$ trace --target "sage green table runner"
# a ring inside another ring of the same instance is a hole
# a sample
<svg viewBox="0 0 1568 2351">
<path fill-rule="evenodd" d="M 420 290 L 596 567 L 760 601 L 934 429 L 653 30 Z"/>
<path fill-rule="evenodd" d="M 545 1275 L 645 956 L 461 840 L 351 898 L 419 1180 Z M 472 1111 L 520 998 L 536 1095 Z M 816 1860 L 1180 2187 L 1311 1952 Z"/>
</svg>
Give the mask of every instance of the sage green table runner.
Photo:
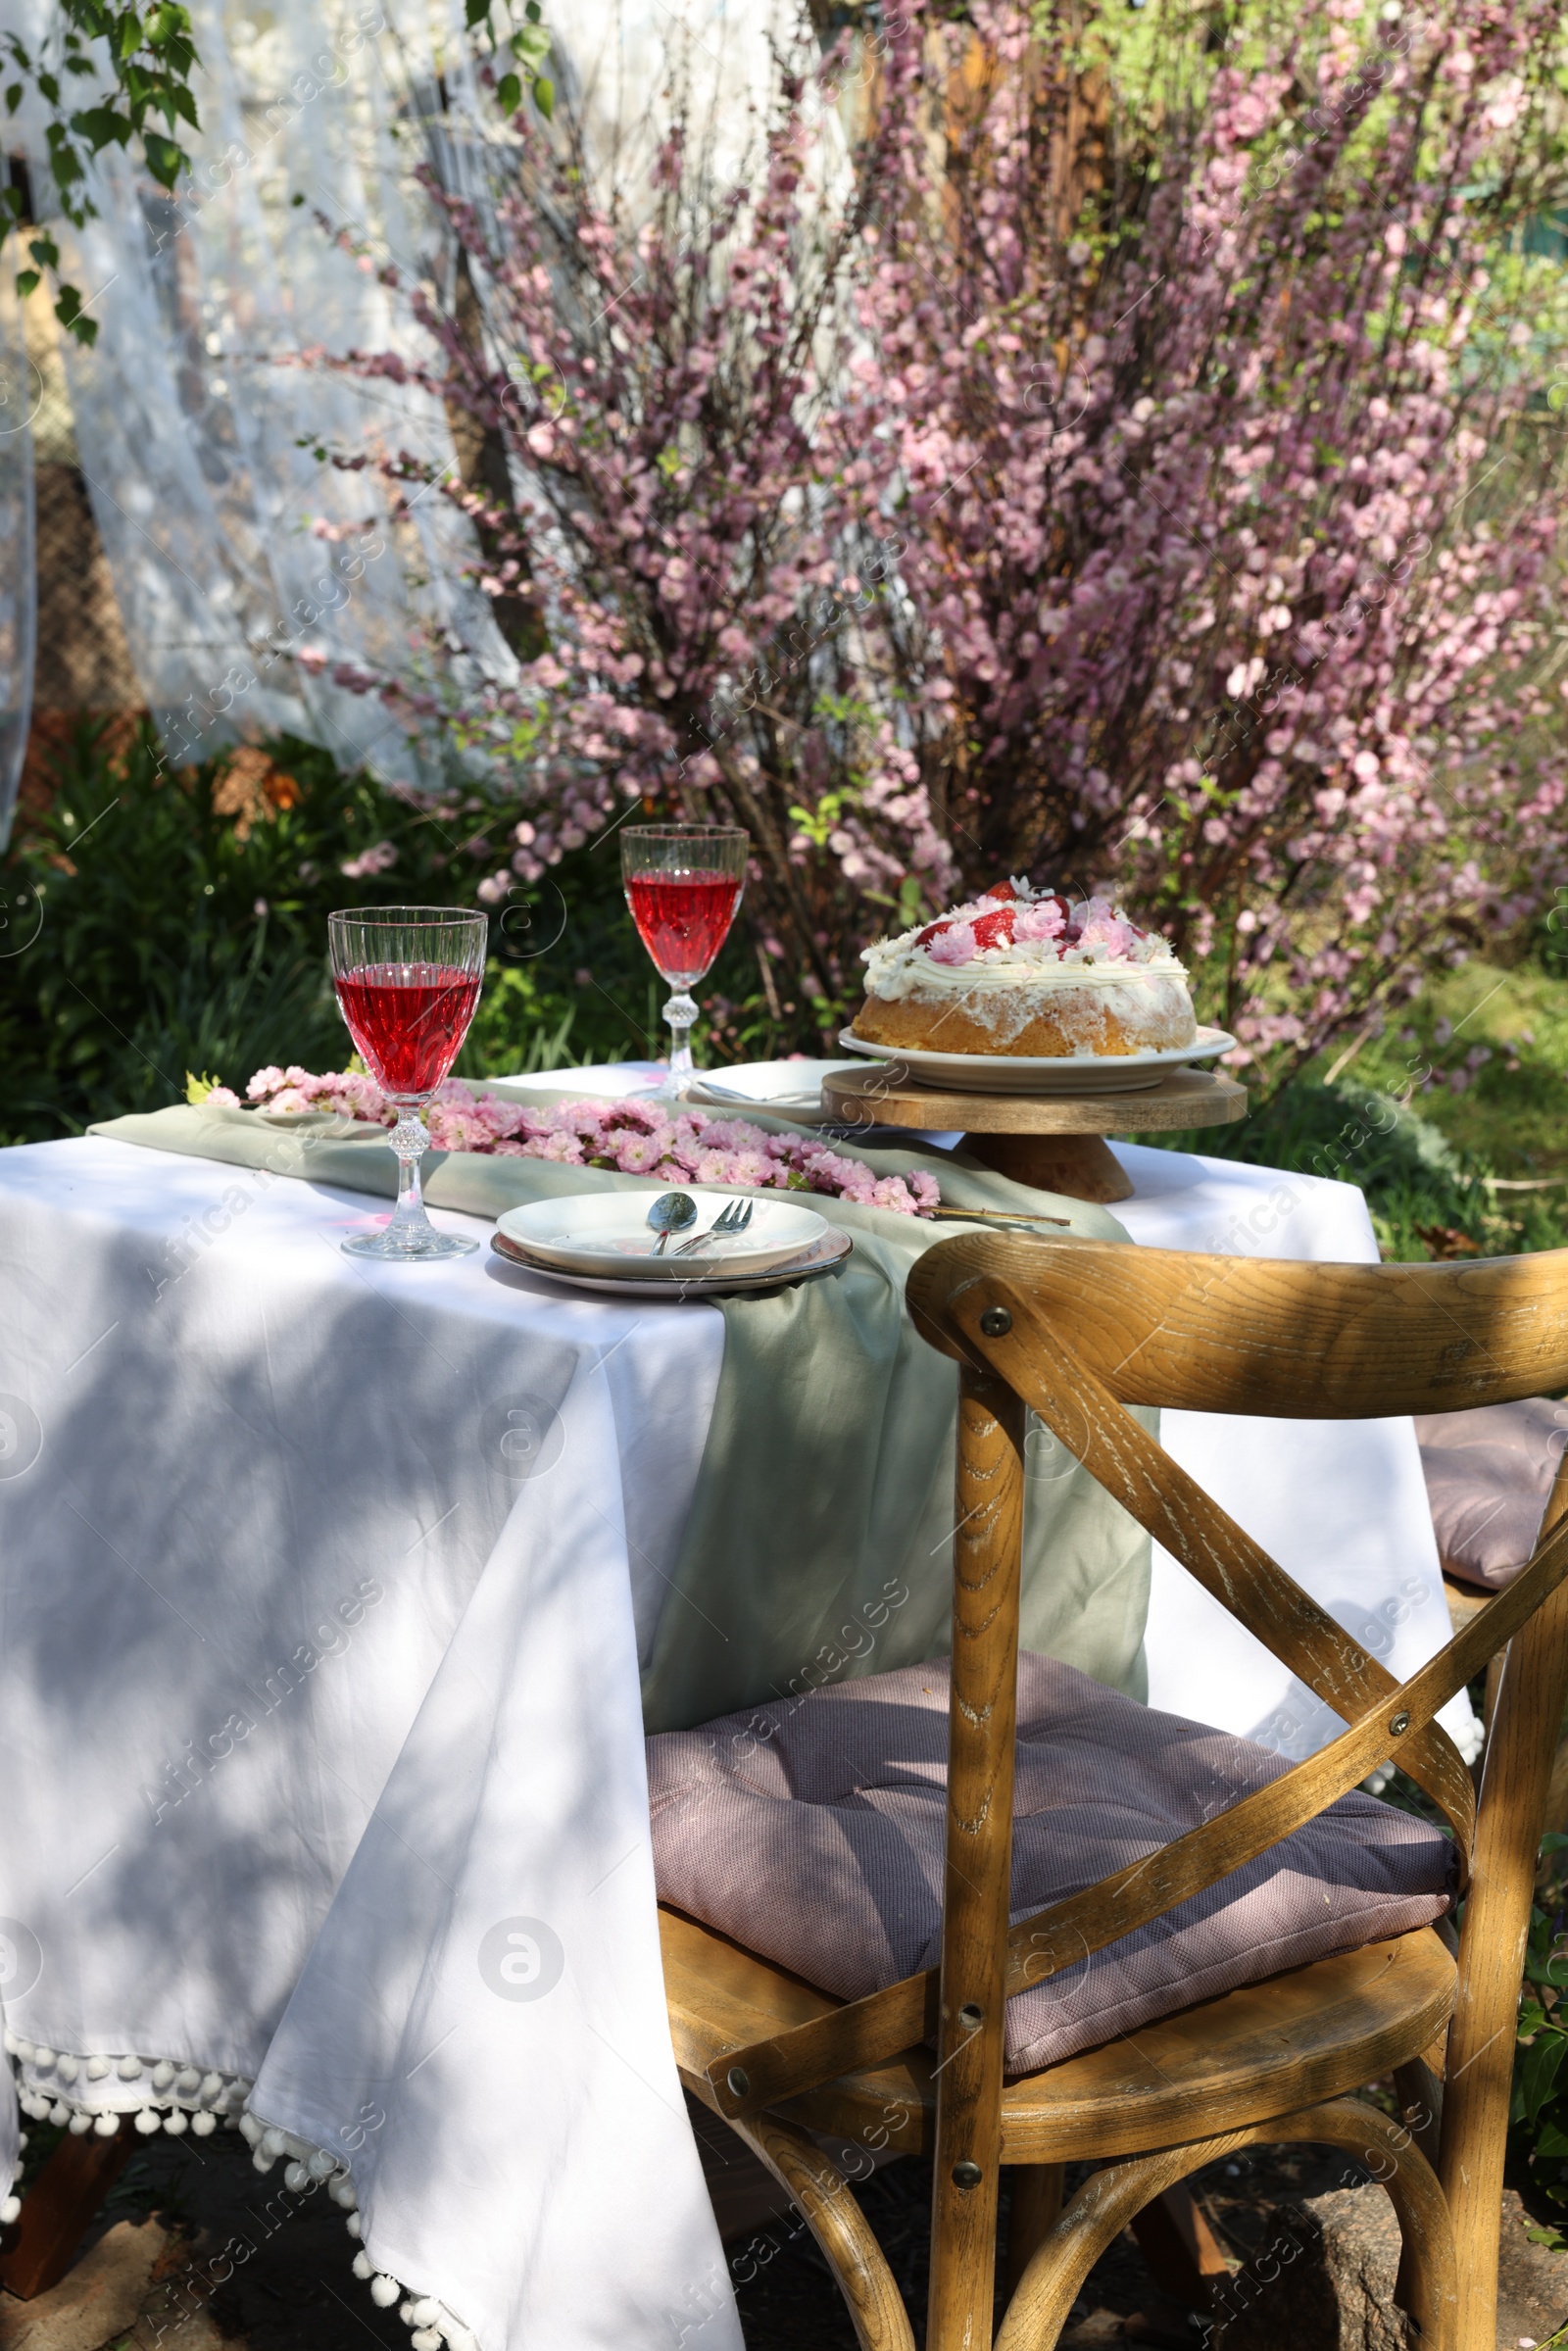
<svg viewBox="0 0 1568 2351">
<path fill-rule="evenodd" d="M 907 1269 L 926 1247 L 963 1228 L 812 1195 L 811 1207 L 855 1236 L 854 1255 L 831 1275 L 767 1295 L 724 1298 L 725 1344 L 721 1378 L 680 1554 L 643 1682 L 648 1730 L 676 1730 L 752 1702 L 945 1654 L 949 1641 L 956 1370 L 916 1336 L 903 1303 Z M 1142 1699 L 1150 1539 L 1043 1430 L 1030 1437 L 1021 1621 L 1022 1641 Z M 391 1198 L 398 1172 L 383 1130 L 317 1113 L 287 1118 L 197 1105 L 116 1119 L 88 1130 L 122 1142 Z M 422 1165 L 430 1204 L 494 1219 L 513 1205 L 571 1194 L 667 1189 L 659 1180 L 528 1158 L 430 1151 Z M 1094 1204 L 1026 1190 L 966 1157 L 910 1146 L 834 1147 L 885 1175 L 922 1167 L 936 1175 L 949 1205 L 1027 1208 L 1066 1218 L 1072 1233 L 1126 1240 L 1115 1218 Z M 577 1099 L 567 1085 L 550 1091 L 493 1085 L 488 1090 L 540 1103 Z M 783 1122 L 746 1110 L 752 1124 L 783 1132 Z"/>
</svg>

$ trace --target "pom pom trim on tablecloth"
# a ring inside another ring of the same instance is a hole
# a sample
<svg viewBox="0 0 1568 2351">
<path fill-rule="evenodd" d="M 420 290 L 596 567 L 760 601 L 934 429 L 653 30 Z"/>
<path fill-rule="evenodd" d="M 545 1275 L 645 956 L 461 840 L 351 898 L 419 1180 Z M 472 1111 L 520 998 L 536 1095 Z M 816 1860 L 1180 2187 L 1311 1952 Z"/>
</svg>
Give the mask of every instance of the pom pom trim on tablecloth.
<svg viewBox="0 0 1568 2351">
<path fill-rule="evenodd" d="M 18 2062 L 18 2102 L 28 2117 L 67 2128 L 74 2134 L 116 2135 L 124 2117 L 145 2136 L 164 2129 L 176 2137 L 189 2131 L 198 2136 L 209 2135 L 220 2123 L 232 2128 L 252 2088 L 251 2078 L 135 2054 L 57 2052 L 9 2029 L 4 2033 L 4 2048 Z"/>
<path fill-rule="evenodd" d="M 264 2120 L 248 2109 L 253 2080 L 185 2062 L 137 2054 L 58 2052 L 7 2028 L 3 2046 L 17 2064 L 19 2104 L 26 2116 L 68 2128 L 74 2134 L 115 2135 L 127 2116 L 139 2134 L 209 2135 L 219 2125 L 239 2131 L 251 2148 L 254 2167 L 263 2174 L 284 2159 L 283 2186 L 302 2195 L 321 2184 L 343 2212 L 349 2235 L 359 2239 L 364 2231 L 350 2167 L 341 2158 Z M 353 2275 L 370 2282 L 372 2299 L 383 2309 L 397 2305 L 412 2333 L 412 2351 L 478 2351 L 474 2332 L 434 2297 L 413 2293 L 404 2281 L 375 2267 L 363 2247 L 352 2258 Z M 22 2211 L 22 2198 L 14 2193 L 0 2201 L 0 2225 L 9 2225 Z"/>
<path fill-rule="evenodd" d="M 363 2227 L 350 2169 L 324 2149 L 317 2148 L 247 2110 L 239 2119 L 239 2128 L 252 2146 L 255 2165 L 265 2171 L 283 2156 L 290 2158 L 284 2174 L 284 2186 L 304 2193 L 314 2181 L 325 2179 L 329 2195 L 344 2211 L 347 2229 L 356 2238 L 363 2236 Z M 353 2276 L 369 2285 L 371 2297 L 378 2307 L 389 2309 L 396 2305 L 405 2324 L 411 2327 L 413 2351 L 479 2351 L 475 2333 L 435 2297 L 414 2292 L 390 2272 L 379 2270 L 363 2244 L 351 2261 Z"/>
</svg>

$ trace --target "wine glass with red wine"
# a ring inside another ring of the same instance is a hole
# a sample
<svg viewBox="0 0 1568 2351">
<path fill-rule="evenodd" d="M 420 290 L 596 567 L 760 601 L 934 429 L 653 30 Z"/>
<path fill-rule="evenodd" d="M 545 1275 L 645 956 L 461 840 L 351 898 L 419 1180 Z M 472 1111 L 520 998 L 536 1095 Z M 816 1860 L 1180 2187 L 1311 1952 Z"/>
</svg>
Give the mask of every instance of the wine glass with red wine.
<svg viewBox="0 0 1568 2351">
<path fill-rule="evenodd" d="M 744 829 L 688 823 L 625 828 L 620 834 L 623 888 L 638 931 L 661 975 L 675 992 L 663 1009 L 673 1037 L 668 1076 L 654 1096 L 661 1099 L 683 1099 L 695 1070 L 688 1039 L 700 1007 L 687 991 L 708 972 L 727 937 L 744 889 L 749 838 Z"/>
<path fill-rule="evenodd" d="M 400 1162 L 396 1212 L 384 1228 L 343 1242 L 346 1253 L 395 1260 L 445 1258 L 469 1253 L 479 1246 L 471 1239 L 437 1232 L 428 1219 L 421 1197 L 418 1163 L 429 1140 L 418 1109 L 447 1078 L 477 1007 L 484 972 L 489 922 L 481 912 L 418 906 L 393 906 L 367 913 L 337 910 L 328 916 L 331 967 L 340 1009 L 359 1053 L 378 1086 L 400 1114 L 388 1140 Z"/>
</svg>

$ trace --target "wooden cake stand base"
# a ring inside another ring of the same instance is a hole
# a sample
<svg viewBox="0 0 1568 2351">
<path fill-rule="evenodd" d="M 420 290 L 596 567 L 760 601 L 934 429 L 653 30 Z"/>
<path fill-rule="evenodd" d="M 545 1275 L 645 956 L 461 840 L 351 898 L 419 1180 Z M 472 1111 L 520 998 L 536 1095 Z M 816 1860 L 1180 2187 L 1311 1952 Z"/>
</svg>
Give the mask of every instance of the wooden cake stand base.
<svg viewBox="0 0 1568 2351">
<path fill-rule="evenodd" d="M 1064 1095 L 998 1095 L 941 1089 L 914 1083 L 895 1061 L 826 1076 L 822 1088 L 823 1106 L 834 1119 L 938 1131 L 963 1130 L 965 1146 L 988 1166 L 1025 1186 L 1107 1204 L 1131 1197 L 1135 1189 L 1103 1139 L 1107 1135 L 1182 1130 L 1234 1122 L 1247 1115 L 1248 1091 L 1227 1075 L 1185 1068 L 1170 1071 L 1153 1086 L 1135 1091 Z"/>
</svg>

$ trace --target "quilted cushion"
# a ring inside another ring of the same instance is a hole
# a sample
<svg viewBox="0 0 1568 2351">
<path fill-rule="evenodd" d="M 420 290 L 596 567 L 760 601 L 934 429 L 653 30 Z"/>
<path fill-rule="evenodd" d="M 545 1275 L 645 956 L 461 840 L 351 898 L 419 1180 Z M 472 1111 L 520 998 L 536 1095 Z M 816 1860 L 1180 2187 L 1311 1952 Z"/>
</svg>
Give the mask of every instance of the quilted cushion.
<svg viewBox="0 0 1568 2351">
<path fill-rule="evenodd" d="M 940 1951 L 949 1669 L 945 1660 L 865 1678 L 647 1740 L 659 1896 L 832 1993 L 854 1998 L 937 1963 Z M 1359 1792 L 1347 1795 L 1289 1839 L 1153 1924 L 1088 1957 L 1007 2003 L 1006 2067 L 1032 2071 L 1255 1979 L 1429 1924 L 1450 1907 L 1452 1847 L 1446 1836 L 1413 1817 Z M 1257 1743 L 1142 1706 L 1049 1656 L 1020 1655 L 1011 1915 L 1016 1920 L 1158 1848 L 1289 1767 Z"/>
<path fill-rule="evenodd" d="M 1417 1418 L 1415 1424 L 1440 1554 L 1446 1570 L 1456 1579 L 1492 1590 L 1507 1584 L 1532 1554 L 1568 1430 L 1568 1406 L 1540 1398 Z"/>
</svg>

